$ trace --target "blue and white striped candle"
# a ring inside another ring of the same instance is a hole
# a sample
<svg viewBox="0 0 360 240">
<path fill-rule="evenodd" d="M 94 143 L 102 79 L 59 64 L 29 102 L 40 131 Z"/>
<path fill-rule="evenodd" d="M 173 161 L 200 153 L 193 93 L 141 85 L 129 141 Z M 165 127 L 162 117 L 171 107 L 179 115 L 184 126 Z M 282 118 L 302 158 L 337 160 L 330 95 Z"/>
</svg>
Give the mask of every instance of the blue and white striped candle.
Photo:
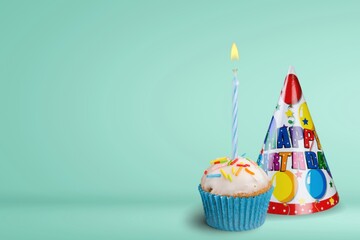
<svg viewBox="0 0 360 240">
<path fill-rule="evenodd" d="M 237 77 L 237 69 L 233 69 L 234 76 L 233 81 L 233 88 L 232 107 L 233 105 L 232 112 L 232 159 L 235 159 L 238 155 L 238 147 L 237 149 L 238 141 L 238 115 L 237 117 L 238 109 L 238 89 L 239 81 Z M 232 61 L 239 60 L 239 56 L 236 44 L 234 43 L 232 44 L 231 53 L 231 59 Z"/>
</svg>

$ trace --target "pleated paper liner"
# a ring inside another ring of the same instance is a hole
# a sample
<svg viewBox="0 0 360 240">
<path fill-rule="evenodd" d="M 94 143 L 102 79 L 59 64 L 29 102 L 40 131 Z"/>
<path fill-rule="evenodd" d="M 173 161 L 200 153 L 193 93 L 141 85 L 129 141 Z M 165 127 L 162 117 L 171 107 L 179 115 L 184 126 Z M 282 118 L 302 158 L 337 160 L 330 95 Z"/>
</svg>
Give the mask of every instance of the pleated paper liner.
<svg viewBox="0 0 360 240">
<path fill-rule="evenodd" d="M 271 195 L 273 191 L 273 186 L 265 193 L 252 197 L 232 197 L 216 195 L 202 190 L 201 185 L 198 188 L 202 199 L 205 215 L 206 223 L 210 226 L 217 229 L 228 231 L 242 231 L 254 229 L 260 227 L 264 223 L 266 216 Z"/>
</svg>

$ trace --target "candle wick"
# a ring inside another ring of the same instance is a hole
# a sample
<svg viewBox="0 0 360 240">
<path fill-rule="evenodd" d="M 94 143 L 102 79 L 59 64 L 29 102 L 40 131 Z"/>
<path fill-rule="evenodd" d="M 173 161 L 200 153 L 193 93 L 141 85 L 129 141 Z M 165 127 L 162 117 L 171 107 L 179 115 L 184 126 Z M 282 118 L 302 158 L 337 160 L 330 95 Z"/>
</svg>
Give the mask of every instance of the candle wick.
<svg viewBox="0 0 360 240">
<path fill-rule="evenodd" d="M 234 71 L 233 72 L 234 76 L 236 76 L 238 71 L 238 69 L 236 68 L 232 70 Z"/>
<path fill-rule="evenodd" d="M 239 82 L 237 76 L 238 69 L 236 67 L 234 70 L 233 68 L 234 79 L 234 83 L 235 85 L 239 85 Z"/>
</svg>

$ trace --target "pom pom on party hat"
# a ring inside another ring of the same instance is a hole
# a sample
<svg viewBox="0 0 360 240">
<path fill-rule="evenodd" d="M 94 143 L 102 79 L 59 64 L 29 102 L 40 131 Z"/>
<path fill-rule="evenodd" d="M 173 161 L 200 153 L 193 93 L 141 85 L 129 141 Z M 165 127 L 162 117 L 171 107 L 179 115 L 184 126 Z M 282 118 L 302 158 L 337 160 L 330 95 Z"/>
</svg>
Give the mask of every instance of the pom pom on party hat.
<svg viewBox="0 0 360 240">
<path fill-rule="evenodd" d="M 333 207 L 339 203 L 339 197 L 317 133 L 306 102 L 304 98 L 300 84 L 293 67 L 290 67 L 282 90 L 272 118 L 257 162 L 259 166 L 264 169 L 272 180 L 274 190 L 269 204 L 268 213 L 287 215 L 295 215 L 310 214 L 327 210 Z"/>
</svg>

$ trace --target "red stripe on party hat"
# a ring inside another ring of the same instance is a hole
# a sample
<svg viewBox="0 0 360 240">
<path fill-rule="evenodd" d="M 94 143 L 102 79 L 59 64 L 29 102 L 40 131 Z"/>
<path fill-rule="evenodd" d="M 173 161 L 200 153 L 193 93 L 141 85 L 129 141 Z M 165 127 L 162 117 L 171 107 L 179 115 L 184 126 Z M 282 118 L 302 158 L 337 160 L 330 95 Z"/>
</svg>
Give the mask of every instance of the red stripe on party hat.
<svg viewBox="0 0 360 240">
<path fill-rule="evenodd" d="M 312 203 L 294 204 L 278 203 L 274 202 L 270 202 L 268 209 L 268 213 L 272 214 L 287 215 L 302 215 L 315 213 L 324 211 L 329 209 L 333 207 L 339 203 L 339 199 L 338 192 L 331 197 L 320 201 L 310 202 Z"/>
</svg>

